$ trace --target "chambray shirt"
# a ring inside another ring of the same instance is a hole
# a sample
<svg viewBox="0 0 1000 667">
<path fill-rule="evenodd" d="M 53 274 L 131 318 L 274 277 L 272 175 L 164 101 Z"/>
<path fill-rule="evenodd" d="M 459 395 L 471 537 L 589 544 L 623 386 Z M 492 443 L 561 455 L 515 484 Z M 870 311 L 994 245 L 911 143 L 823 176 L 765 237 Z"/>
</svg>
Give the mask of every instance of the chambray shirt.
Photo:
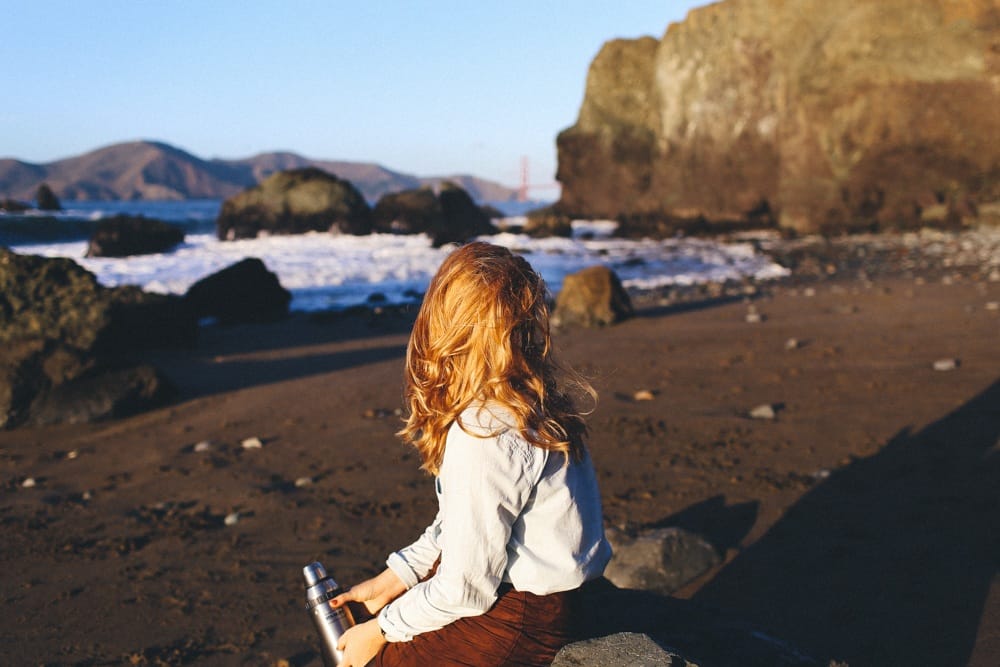
<svg viewBox="0 0 1000 667">
<path fill-rule="evenodd" d="M 611 548 L 604 535 L 601 502 L 590 455 L 565 465 L 565 454 L 545 450 L 531 444 L 512 426 L 513 418 L 502 409 L 480 406 L 466 409 L 448 432 L 442 465 L 435 483 L 440 508 L 434 521 L 413 544 L 390 555 L 386 564 L 406 585 L 408 590 L 382 610 L 377 619 L 388 641 L 407 641 L 416 635 L 438 629 L 462 617 L 484 614 L 496 601 L 498 585 L 507 581 L 517 590 L 541 595 L 578 588 L 584 582 L 601 576 L 611 556 Z M 438 558 L 440 563 L 434 575 L 422 582 Z"/>
</svg>

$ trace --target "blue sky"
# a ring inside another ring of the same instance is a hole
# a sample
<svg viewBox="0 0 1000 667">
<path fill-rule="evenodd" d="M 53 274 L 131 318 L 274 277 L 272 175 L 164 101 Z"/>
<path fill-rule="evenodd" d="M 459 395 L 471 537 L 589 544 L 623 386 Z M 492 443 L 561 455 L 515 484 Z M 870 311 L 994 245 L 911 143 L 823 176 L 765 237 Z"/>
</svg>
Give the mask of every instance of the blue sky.
<svg viewBox="0 0 1000 667">
<path fill-rule="evenodd" d="M 107 144 L 136 139 L 158 139 L 205 157 L 237 158 L 271 150 L 291 150 L 310 157 L 377 162 L 393 169 L 425 176 L 468 172 L 512 185 L 518 182 L 521 155 L 529 157 L 532 183 L 553 183 L 556 164 L 555 135 L 574 123 L 582 99 L 587 68 L 603 42 L 616 37 L 661 36 L 670 22 L 681 20 L 691 7 L 707 4 L 706 0 L 530 1 L 514 0 L 342 1 L 91 0 L 0 0 L 5 25 L 0 43 L 0 155 L 39 163 L 78 154 Z"/>
</svg>

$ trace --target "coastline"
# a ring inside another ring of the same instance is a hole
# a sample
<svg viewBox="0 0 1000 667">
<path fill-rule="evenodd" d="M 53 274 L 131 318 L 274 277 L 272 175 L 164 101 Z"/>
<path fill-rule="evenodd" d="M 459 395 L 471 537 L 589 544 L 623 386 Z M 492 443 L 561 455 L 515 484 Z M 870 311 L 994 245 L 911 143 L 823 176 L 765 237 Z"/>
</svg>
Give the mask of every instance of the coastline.
<svg viewBox="0 0 1000 667">
<path fill-rule="evenodd" d="M 986 482 L 995 478 L 1000 415 L 982 406 L 1000 401 L 999 287 L 987 264 L 957 263 L 954 254 L 879 252 L 877 240 L 860 238 L 803 251 L 791 279 L 767 283 L 653 291 L 636 295 L 637 317 L 608 329 L 558 331 L 555 342 L 563 360 L 590 377 L 602 397 L 591 417 L 591 445 L 609 524 L 631 528 L 677 524 L 704 535 L 724 553 L 724 564 L 677 594 L 734 612 L 814 655 L 860 664 L 915 663 L 989 665 L 1000 657 L 1000 591 L 990 550 L 996 543 L 997 493 Z M 434 494 L 413 453 L 395 440 L 409 312 L 404 308 L 326 316 L 295 315 L 274 325 L 207 327 L 194 352 L 164 352 L 156 360 L 181 389 L 181 399 L 171 406 L 111 423 L 0 432 L 0 563 L 3 568 L 0 656 L 8 664 L 200 664 L 319 665 L 311 626 L 301 607 L 301 566 L 318 558 L 343 585 L 377 571 L 389 551 L 414 539 L 434 514 Z M 777 407 L 775 420 L 749 419 L 748 412 L 762 403 Z M 958 360 L 953 370 L 936 371 L 934 362 Z M 242 441 L 257 437 L 263 446 L 245 449 Z"/>
</svg>

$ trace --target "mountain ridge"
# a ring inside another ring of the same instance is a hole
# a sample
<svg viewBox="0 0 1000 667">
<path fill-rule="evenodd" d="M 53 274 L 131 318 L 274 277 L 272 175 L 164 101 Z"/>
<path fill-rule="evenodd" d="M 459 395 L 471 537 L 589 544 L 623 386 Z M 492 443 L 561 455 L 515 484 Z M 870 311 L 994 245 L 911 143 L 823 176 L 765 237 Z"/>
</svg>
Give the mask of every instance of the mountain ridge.
<svg viewBox="0 0 1000 667">
<path fill-rule="evenodd" d="M 163 141 L 137 140 L 104 146 L 82 154 L 44 163 L 33 163 L 15 158 L 0 158 L 0 198 L 32 200 L 40 183 L 46 182 L 61 200 L 177 200 L 207 198 L 226 198 L 256 184 L 275 171 L 315 166 L 352 182 L 368 200 L 375 201 L 385 193 L 425 186 L 436 187 L 441 181 L 450 180 L 464 188 L 476 201 L 502 201 L 516 198 L 516 189 L 468 174 L 422 177 L 393 170 L 376 163 L 330 160 L 311 158 L 289 151 L 262 152 L 246 158 L 230 159 L 215 158 L 205 159 Z"/>
</svg>

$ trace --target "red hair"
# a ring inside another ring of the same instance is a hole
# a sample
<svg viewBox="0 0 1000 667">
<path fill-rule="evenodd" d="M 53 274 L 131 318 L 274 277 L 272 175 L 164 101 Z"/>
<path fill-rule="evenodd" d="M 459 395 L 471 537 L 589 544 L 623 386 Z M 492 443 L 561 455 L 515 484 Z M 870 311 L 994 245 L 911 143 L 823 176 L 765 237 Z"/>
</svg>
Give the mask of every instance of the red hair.
<svg viewBox="0 0 1000 667">
<path fill-rule="evenodd" d="M 447 431 L 465 409 L 476 403 L 496 403 L 510 412 L 523 435 L 535 446 L 565 453 L 574 459 L 583 454 L 585 426 L 570 397 L 558 385 L 556 376 L 567 375 L 553 360 L 545 283 L 525 260 L 502 247 L 476 241 L 461 247 L 446 258 L 431 282 L 415 322 L 407 350 L 405 378 L 406 426 L 397 434 L 415 446 L 422 457 L 423 468 L 436 475 L 443 459 Z M 571 379 L 593 398 L 597 396 L 588 383 L 575 375 Z"/>
</svg>

